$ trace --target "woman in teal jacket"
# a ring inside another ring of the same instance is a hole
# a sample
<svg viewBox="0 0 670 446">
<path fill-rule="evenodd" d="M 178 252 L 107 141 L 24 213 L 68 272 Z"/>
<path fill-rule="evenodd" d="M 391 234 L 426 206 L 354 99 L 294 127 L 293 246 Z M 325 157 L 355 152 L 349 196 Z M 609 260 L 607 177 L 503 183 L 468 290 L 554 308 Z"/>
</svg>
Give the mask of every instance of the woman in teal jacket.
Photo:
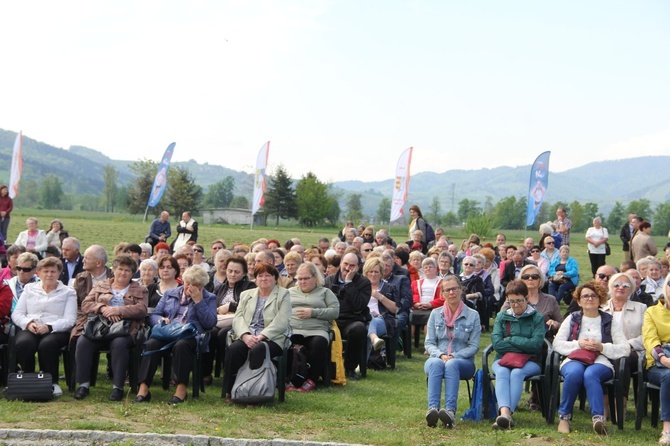
<svg viewBox="0 0 670 446">
<path fill-rule="evenodd" d="M 518 279 L 510 282 L 506 288 L 506 298 L 511 308 L 498 313 L 491 337 L 493 347 L 496 352 L 496 360 L 493 364 L 492 369 L 496 376 L 495 390 L 500 414 L 493 425 L 493 428 L 506 429 L 514 426 L 512 415 L 521 397 L 525 377 L 539 374 L 541 369 L 539 364 L 545 331 L 544 316 L 527 303 L 528 288 L 524 282 Z M 500 361 L 506 353 L 520 353 L 529 355 L 529 359 L 522 367 L 512 368 L 499 365 Z"/>
<path fill-rule="evenodd" d="M 562 245 L 559 251 L 559 256 L 551 262 L 548 274 L 550 280 L 548 289 L 549 293 L 555 297 L 558 303 L 565 299 L 566 304 L 570 304 L 571 295 L 572 291 L 579 285 L 579 267 L 576 259 L 569 257 L 570 249 L 569 245 Z"/>
</svg>

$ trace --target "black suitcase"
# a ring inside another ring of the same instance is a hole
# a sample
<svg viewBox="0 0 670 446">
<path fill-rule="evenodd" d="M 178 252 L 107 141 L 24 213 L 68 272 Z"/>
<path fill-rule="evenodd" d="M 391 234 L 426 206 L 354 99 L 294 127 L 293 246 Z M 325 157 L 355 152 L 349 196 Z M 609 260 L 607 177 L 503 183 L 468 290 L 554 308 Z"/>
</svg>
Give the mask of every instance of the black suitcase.
<svg viewBox="0 0 670 446">
<path fill-rule="evenodd" d="M 38 401 L 50 401 L 53 397 L 52 377 L 50 373 L 25 373 L 20 372 L 8 374 L 6 396 L 7 400 Z"/>
</svg>

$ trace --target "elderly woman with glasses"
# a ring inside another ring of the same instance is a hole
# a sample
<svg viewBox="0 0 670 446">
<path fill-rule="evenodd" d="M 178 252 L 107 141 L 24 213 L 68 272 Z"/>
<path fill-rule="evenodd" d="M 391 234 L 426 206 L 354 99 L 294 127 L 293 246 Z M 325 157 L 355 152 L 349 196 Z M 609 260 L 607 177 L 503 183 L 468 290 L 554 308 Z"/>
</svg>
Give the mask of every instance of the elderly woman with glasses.
<svg viewBox="0 0 670 446">
<path fill-rule="evenodd" d="M 545 258 L 541 256 L 541 250 L 539 246 L 536 245 L 531 248 L 530 253 L 532 259 L 538 266 L 544 275 L 548 274 L 549 266 L 549 261 Z"/>
<path fill-rule="evenodd" d="M 475 356 L 479 350 L 481 331 L 481 325 L 479 314 L 465 305 L 461 299 L 462 289 L 457 276 L 448 276 L 439 283 L 441 296 L 444 300 L 444 305 L 433 310 L 428 321 L 425 347 L 430 357 L 424 365 L 424 370 L 428 377 L 428 411 L 426 415 L 427 426 L 435 427 L 439 420 L 445 428 L 454 428 L 460 379 L 471 379 L 475 371 Z M 441 391 L 444 380 L 444 406 L 440 410 Z"/>
<path fill-rule="evenodd" d="M 642 327 L 644 320 L 644 314 L 647 309 L 646 305 L 642 303 L 632 301 L 630 298 L 636 287 L 635 279 L 626 273 L 619 273 L 612 276 L 608 282 L 609 294 L 610 298 L 600 309 L 606 313 L 611 315 L 616 322 L 618 322 L 626 339 L 627 339 L 631 349 L 627 365 L 627 373 L 625 377 L 622 377 L 624 381 L 624 395 L 628 395 L 629 384 L 631 373 L 637 370 L 638 360 L 638 356 L 644 352 L 644 348 L 642 332 Z"/>
<path fill-rule="evenodd" d="M 295 344 L 304 345 L 307 351 L 308 362 L 310 366 L 303 382 L 287 382 L 285 388 L 289 391 L 308 392 L 314 390 L 317 378 L 323 375 L 323 367 L 329 346 L 331 322 L 338 318 L 340 305 L 337 296 L 329 289 L 324 286 L 325 282 L 323 274 L 314 264 L 307 262 L 299 266 L 296 274 L 297 286 L 289 289 L 292 312 L 290 323 L 292 330 L 291 342 Z"/>
<path fill-rule="evenodd" d="M 564 244 L 559 250 L 559 258 L 552 261 L 548 272 L 550 281 L 548 290 L 550 294 L 554 296 L 559 304 L 562 300 L 569 304 L 570 298 L 570 293 L 576 288 L 579 283 L 579 268 L 577 260 L 570 256 L 570 247 Z"/>
<path fill-rule="evenodd" d="M 515 279 L 506 286 L 506 303 L 509 308 L 499 312 L 496 318 L 491 338 L 492 345 L 496 353 L 496 360 L 493 364 L 492 369 L 496 376 L 495 391 L 500 415 L 496 419 L 493 427 L 499 429 L 507 429 L 515 426 L 512 416 L 522 395 L 524 381 L 526 377 L 539 374 L 541 369 L 540 364 L 545 328 L 544 316 L 528 302 L 528 288 L 522 280 Z M 528 360 L 520 367 L 511 367 L 504 361 L 505 355 L 510 353 L 519 353 L 525 355 Z"/>
<path fill-rule="evenodd" d="M 558 433 L 570 433 L 570 425 L 574 403 L 581 389 L 585 389 L 591 412 L 594 431 L 600 435 L 607 435 L 604 412 L 604 400 L 602 384 L 613 377 L 614 371 L 612 361 L 630 355 L 630 345 L 625 337 L 620 325 L 614 317 L 600 310 L 600 305 L 607 303 L 607 291 L 594 281 L 590 281 L 575 289 L 574 298 L 582 309 L 571 314 L 563 322 L 553 342 L 554 351 L 565 357 L 560 366 L 560 373 L 564 378 L 563 392 L 558 410 L 559 418 Z"/>
<path fill-rule="evenodd" d="M 647 258 L 646 265 L 647 263 L 646 276 L 642 283 L 645 287 L 645 292 L 652 296 L 654 303 L 663 295 L 663 284 L 664 280 L 662 276 L 662 265 L 656 258 Z"/>
</svg>

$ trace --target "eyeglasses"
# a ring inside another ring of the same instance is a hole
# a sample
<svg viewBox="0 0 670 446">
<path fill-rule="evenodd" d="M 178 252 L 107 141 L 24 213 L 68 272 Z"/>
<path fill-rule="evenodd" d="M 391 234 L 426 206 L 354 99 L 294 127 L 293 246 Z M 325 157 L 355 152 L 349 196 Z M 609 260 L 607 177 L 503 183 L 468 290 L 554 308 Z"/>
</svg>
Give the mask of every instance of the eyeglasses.
<svg viewBox="0 0 670 446">
<path fill-rule="evenodd" d="M 26 272 L 26 273 L 29 272 L 33 271 L 36 268 L 28 267 L 22 267 L 16 266 L 15 268 L 17 271 Z"/>
<path fill-rule="evenodd" d="M 370 248 L 368 249 L 364 249 L 361 251 L 365 252 L 369 252 L 373 250 L 374 249 Z"/>
<path fill-rule="evenodd" d="M 607 275 L 602 273 L 598 273 L 597 276 L 599 278 L 602 280 L 606 280 L 608 281 L 611 277 L 611 275 Z"/>
<path fill-rule="evenodd" d="M 517 300 L 508 300 L 508 303 L 511 305 L 519 305 L 526 301 L 524 300 L 526 299 L 521 299 Z"/>
<path fill-rule="evenodd" d="M 540 250 L 534 249 L 530 251 L 532 252 L 530 253 L 540 253 Z"/>
<path fill-rule="evenodd" d="M 545 245 L 554 245 L 554 242 L 545 242 Z"/>
<path fill-rule="evenodd" d="M 204 251 L 200 249 L 195 249 L 192 251 L 200 253 L 204 253 Z"/>
<path fill-rule="evenodd" d="M 463 266 L 472 266 L 472 267 L 476 266 L 475 264 L 471 263 L 463 263 Z"/>
<path fill-rule="evenodd" d="M 612 286 L 617 289 L 619 288 L 630 289 L 631 287 L 632 286 L 628 283 L 614 283 Z"/>
<path fill-rule="evenodd" d="M 453 292 L 456 292 L 460 290 L 460 287 L 451 287 L 449 288 L 444 288 L 441 290 L 443 294 L 449 294 Z"/>
<path fill-rule="evenodd" d="M 528 279 L 534 280 L 538 280 L 540 279 L 540 275 L 538 274 L 524 274 L 520 276 L 522 280 L 530 280 Z"/>
<path fill-rule="evenodd" d="M 586 295 L 582 295 L 580 296 L 580 300 L 585 300 L 598 299 L 599 301 L 599 296 L 595 294 L 588 294 Z"/>
</svg>

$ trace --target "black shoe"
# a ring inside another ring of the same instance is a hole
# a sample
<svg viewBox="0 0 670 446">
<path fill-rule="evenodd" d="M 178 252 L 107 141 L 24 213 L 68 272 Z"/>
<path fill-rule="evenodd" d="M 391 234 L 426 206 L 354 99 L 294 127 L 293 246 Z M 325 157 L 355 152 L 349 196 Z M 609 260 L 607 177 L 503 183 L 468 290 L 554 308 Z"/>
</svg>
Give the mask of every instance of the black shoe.
<svg viewBox="0 0 670 446">
<path fill-rule="evenodd" d="M 169 405 L 177 405 L 183 403 L 187 398 L 187 396 L 186 396 L 182 399 L 174 395 L 168 402 Z"/>
<path fill-rule="evenodd" d="M 151 401 L 151 393 L 150 391 L 144 396 L 139 395 L 131 402 L 136 403 L 147 403 Z"/>
<path fill-rule="evenodd" d="M 357 381 L 360 379 L 360 375 L 359 375 L 354 371 L 356 370 L 348 370 L 350 371 L 346 371 L 345 375 L 348 380 Z"/>
<path fill-rule="evenodd" d="M 113 389 L 109 397 L 109 401 L 122 401 L 123 397 L 123 390 L 119 388 L 113 388 Z"/>
<path fill-rule="evenodd" d="M 86 398 L 89 395 L 90 391 L 88 387 L 81 386 L 75 391 L 74 398 L 78 400 L 82 400 Z"/>
</svg>

